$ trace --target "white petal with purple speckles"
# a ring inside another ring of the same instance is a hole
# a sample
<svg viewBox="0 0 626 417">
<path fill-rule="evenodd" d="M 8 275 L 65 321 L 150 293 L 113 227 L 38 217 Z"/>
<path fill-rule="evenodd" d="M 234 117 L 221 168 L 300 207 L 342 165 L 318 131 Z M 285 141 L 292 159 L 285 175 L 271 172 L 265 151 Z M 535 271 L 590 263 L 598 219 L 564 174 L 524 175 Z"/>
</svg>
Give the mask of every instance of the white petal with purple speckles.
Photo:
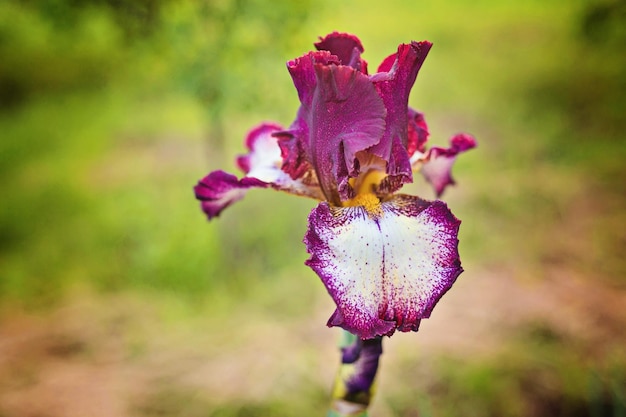
<svg viewBox="0 0 626 417">
<path fill-rule="evenodd" d="M 298 195 L 305 196 L 322 200 L 323 196 L 313 172 L 303 172 L 300 178 L 294 179 L 281 169 L 282 162 L 281 149 L 278 144 L 278 140 L 273 134 L 282 130 L 280 126 L 267 123 L 263 123 L 250 131 L 246 140 L 246 145 L 249 150 L 248 154 L 242 155 L 237 158 L 237 163 L 240 169 L 246 173 L 242 179 L 220 170 L 214 171 L 199 181 L 194 190 L 197 199 L 201 201 L 201 206 L 209 220 L 219 216 L 222 211 L 233 203 L 242 199 L 250 188 L 265 188 L 270 187 Z"/>
<path fill-rule="evenodd" d="M 312 172 L 305 172 L 302 177 L 294 179 L 287 173 L 282 170 L 283 160 L 277 138 L 273 134 L 281 130 L 280 126 L 266 123 L 260 125 L 251 131 L 246 141 L 249 153 L 238 158 L 238 164 L 246 173 L 246 178 L 254 178 L 270 185 L 274 188 L 294 194 L 306 196 L 318 199 L 324 199 Z"/>
<path fill-rule="evenodd" d="M 407 195 L 398 195 L 381 205 L 380 210 L 370 214 L 363 206 L 336 208 L 323 203 L 313 210 L 309 218 L 309 229 L 304 239 L 311 257 L 307 263 L 320 277 L 337 305 L 337 310 L 330 320 L 328 325 L 338 325 L 366 339 L 385 334 L 390 335 L 397 329 L 401 331 L 417 330 L 421 318 L 427 318 L 440 297 L 449 289 L 462 270 L 457 249 L 458 242 L 457 238 L 460 221 L 454 217 L 445 204 L 439 201 L 431 202 Z"/>
</svg>

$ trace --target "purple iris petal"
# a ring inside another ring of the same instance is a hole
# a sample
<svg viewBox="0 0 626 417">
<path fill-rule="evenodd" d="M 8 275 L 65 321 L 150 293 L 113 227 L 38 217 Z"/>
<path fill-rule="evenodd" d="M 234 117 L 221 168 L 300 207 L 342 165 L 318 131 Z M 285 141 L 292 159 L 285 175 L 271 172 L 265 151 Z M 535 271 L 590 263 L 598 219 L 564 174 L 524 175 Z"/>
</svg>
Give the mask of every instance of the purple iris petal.
<svg viewBox="0 0 626 417">
<path fill-rule="evenodd" d="M 217 216 L 227 207 L 233 203 L 243 198 L 247 190 L 252 187 L 266 187 L 270 185 L 255 178 L 250 178 L 246 177 L 240 180 L 236 177 L 223 171 L 214 171 L 199 181 L 194 190 L 197 199 L 201 201 L 201 206 L 209 220 Z"/>
<path fill-rule="evenodd" d="M 201 201 L 202 208 L 210 219 L 219 215 L 224 208 L 243 198 L 248 189 L 254 187 L 268 187 L 289 192 L 293 194 L 305 196 L 321 200 L 323 197 L 314 174 L 310 169 L 303 171 L 301 166 L 299 176 L 290 176 L 296 172 L 288 172 L 281 168 L 285 163 L 283 152 L 279 144 L 279 139 L 274 135 L 282 130 L 282 126 L 272 123 L 263 123 L 251 130 L 246 139 L 245 144 L 249 151 L 246 155 L 242 155 L 237 158 L 237 164 L 247 175 L 239 181 L 235 176 L 222 171 L 214 171 L 200 181 L 195 188 L 196 198 Z"/>
<path fill-rule="evenodd" d="M 421 171 L 426 180 L 432 185 L 438 197 L 442 194 L 446 186 L 454 184 L 455 182 L 451 175 L 451 170 L 458 154 L 476 147 L 476 141 L 473 136 L 466 134 L 458 134 L 451 139 L 449 148 L 434 147 L 430 149 L 425 157 L 425 161 Z"/>
<path fill-rule="evenodd" d="M 288 129 L 274 134 L 279 140 L 284 162 L 283 168 L 294 179 L 310 168 L 311 154 L 309 146 L 309 133 L 310 117 L 313 100 L 317 85 L 317 78 L 314 68 L 316 64 L 322 65 L 339 64 L 339 59 L 328 51 L 312 52 L 288 62 L 287 67 L 297 91 L 301 104 L 298 110 L 296 118 Z"/>
<path fill-rule="evenodd" d="M 369 150 L 369 152 L 387 161 L 387 177 L 381 186 L 382 190 L 387 193 L 393 192 L 400 188 L 404 183 L 412 182 L 412 170 L 407 149 L 409 143 L 408 132 L 409 121 L 408 114 L 408 101 L 410 92 L 419 71 L 432 45 L 429 41 L 400 45 L 395 55 L 395 59 L 388 71 L 375 74 L 371 78 L 387 110 L 385 131 L 380 141 Z M 389 65 L 390 57 L 383 61 L 380 68 L 386 69 Z"/>
<path fill-rule="evenodd" d="M 273 134 L 278 140 L 278 144 L 280 148 L 283 161 L 281 169 L 294 180 L 300 178 L 309 172 L 312 172 L 313 170 L 307 159 L 306 151 L 304 147 L 304 143 L 297 137 L 285 131 L 284 131 Z"/>
<path fill-rule="evenodd" d="M 309 141 L 313 162 L 321 187 L 328 200 L 339 206 L 341 201 L 353 197 L 348 181 L 350 177 L 357 177 L 359 169 L 356 153 L 378 143 L 385 127 L 385 107 L 368 77 L 347 66 L 320 66 L 315 67 L 318 83 L 313 102 L 310 127 L 310 136 Z"/>
<path fill-rule="evenodd" d="M 340 64 L 339 58 L 328 51 L 319 51 L 317 52 L 312 52 L 288 62 L 287 67 L 297 91 L 302 106 L 310 107 L 317 84 L 317 80 L 314 68 L 315 64 L 323 65 Z"/>
<path fill-rule="evenodd" d="M 390 72 L 397 58 L 397 52 L 388 56 L 382 61 L 377 70 L 378 73 L 385 73 Z"/>
<path fill-rule="evenodd" d="M 410 158 L 415 152 L 425 153 L 426 144 L 429 134 L 428 127 L 424 118 L 423 114 L 409 107 L 408 110 L 408 137 L 407 152 Z"/>
<path fill-rule="evenodd" d="M 402 331 L 417 331 L 421 319 L 429 317 L 432 310 L 441 297 L 452 285 L 462 270 L 459 257 L 457 236 L 460 222 L 441 201 L 429 202 L 413 196 L 398 195 L 381 204 L 381 209 L 373 213 L 360 206 L 352 207 L 334 207 L 324 202 L 318 205 L 309 215 L 309 227 L 304 241 L 311 256 L 307 263 L 320 277 L 338 307 L 329 320 L 328 326 L 340 326 L 364 339 L 393 334 L 396 329 Z"/>
<path fill-rule="evenodd" d="M 296 119 L 289 129 L 275 134 L 279 138 L 284 162 L 283 169 L 293 177 L 297 177 L 309 167 L 313 168 L 322 191 L 327 200 L 339 206 L 341 201 L 353 197 L 347 179 L 357 176 L 359 166 L 356 156 L 357 152 L 364 150 L 378 142 L 384 130 L 386 110 L 382 101 L 368 77 L 350 66 L 340 65 L 337 57 L 328 51 L 309 52 L 310 53 L 292 61 L 287 64 L 301 103 Z"/>
<path fill-rule="evenodd" d="M 317 49 L 327 51 L 338 57 L 340 64 L 350 66 L 359 71 L 367 75 L 367 62 L 362 59 L 361 55 L 364 51 L 362 44 L 356 36 L 345 33 L 334 32 L 322 38 L 320 36 L 320 41 L 314 44 Z"/>
</svg>

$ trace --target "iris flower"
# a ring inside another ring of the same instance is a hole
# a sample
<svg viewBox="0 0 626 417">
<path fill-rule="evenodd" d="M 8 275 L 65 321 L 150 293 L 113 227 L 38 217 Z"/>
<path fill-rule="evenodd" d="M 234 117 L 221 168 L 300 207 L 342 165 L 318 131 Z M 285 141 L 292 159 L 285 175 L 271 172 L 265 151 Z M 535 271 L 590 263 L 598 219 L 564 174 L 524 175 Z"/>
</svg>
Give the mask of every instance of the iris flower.
<svg viewBox="0 0 626 417">
<path fill-rule="evenodd" d="M 456 155 L 477 145 L 474 138 L 466 134 L 458 134 L 451 139 L 449 148 L 425 148 L 429 133 L 423 115 L 408 106 L 409 93 L 432 44 L 426 41 L 398 45 L 397 52 L 385 58 L 374 74 L 369 75 L 360 40 L 351 34 L 333 32 L 315 44 L 316 50 L 286 63 L 301 102 L 294 122 L 286 128 L 274 123 L 264 123 L 251 130 L 245 142 L 248 153 L 236 159 L 238 166 L 245 174 L 242 179 L 220 170 L 212 172 L 195 186 L 195 194 L 208 218 L 212 219 L 254 187 L 270 188 L 321 200 L 308 216 L 308 228 L 304 240 L 310 257 L 306 262 L 319 276 L 337 306 L 327 326 L 339 326 L 365 340 L 384 335 L 390 336 L 396 331 L 417 331 L 421 319 L 429 317 L 435 305 L 462 272 L 457 238 L 460 222 L 442 201 L 428 201 L 415 196 L 398 193 L 402 186 L 413 181 L 413 172 L 420 171 L 439 197 L 447 185 L 454 183 L 450 171 Z"/>
</svg>

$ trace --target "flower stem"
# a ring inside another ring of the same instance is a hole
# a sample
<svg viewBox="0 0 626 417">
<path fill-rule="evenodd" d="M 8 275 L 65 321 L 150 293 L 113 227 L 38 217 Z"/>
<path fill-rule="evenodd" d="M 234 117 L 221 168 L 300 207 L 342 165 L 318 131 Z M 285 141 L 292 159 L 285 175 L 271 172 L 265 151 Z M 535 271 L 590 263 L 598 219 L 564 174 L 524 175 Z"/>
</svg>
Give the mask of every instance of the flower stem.
<svg viewBox="0 0 626 417">
<path fill-rule="evenodd" d="M 375 378 L 379 362 L 379 358 L 382 353 L 382 337 L 377 337 L 373 339 L 363 340 L 348 332 L 344 331 L 340 346 L 342 357 L 341 364 L 333 387 L 331 407 L 327 417 L 367 417 L 367 409 L 375 391 Z"/>
</svg>

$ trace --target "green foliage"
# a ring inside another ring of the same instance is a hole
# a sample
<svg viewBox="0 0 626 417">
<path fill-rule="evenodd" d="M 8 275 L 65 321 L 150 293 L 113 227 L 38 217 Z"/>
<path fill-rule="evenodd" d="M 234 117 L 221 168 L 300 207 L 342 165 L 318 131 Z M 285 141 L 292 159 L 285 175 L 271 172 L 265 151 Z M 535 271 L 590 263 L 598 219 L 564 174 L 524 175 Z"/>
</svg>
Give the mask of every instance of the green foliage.
<svg viewBox="0 0 626 417">
<path fill-rule="evenodd" d="M 42 97 L 47 94 L 64 92 L 79 88 L 103 86 L 116 76 L 118 71 L 123 68 L 124 52 L 118 27 L 113 24 L 105 12 L 89 9 L 72 13 L 76 16 L 70 21 L 58 21 L 65 13 L 60 12 L 57 18 L 55 13 L 41 11 L 28 7 L 25 3 L 10 1 L 0 4 L 0 54 L 3 58 L 0 62 L 0 101 L 2 107 L 13 106 L 23 103 L 30 98 Z M 52 3 L 46 6 L 52 7 Z"/>
<path fill-rule="evenodd" d="M 615 417 L 623 415 L 626 410 L 626 403 L 622 394 L 626 381 L 626 372 L 618 343 L 611 346 L 612 353 L 598 356 L 577 346 L 578 341 L 561 336 L 558 331 L 543 323 L 537 322 L 524 327 L 507 343 L 496 352 L 486 357 L 473 358 L 451 355 L 442 355 L 433 363 L 425 363 L 424 358 L 413 357 L 403 364 L 403 386 L 387 399 L 395 415 L 404 417 L 421 415 L 442 417 L 453 416 L 535 416 L 539 417 L 570 416 L 591 417 L 608 416 Z M 414 393 L 420 393 L 416 400 Z"/>
<path fill-rule="evenodd" d="M 225 112 L 280 108 L 289 94 L 272 84 L 266 73 L 283 70 L 282 57 L 298 37 L 298 29 L 308 17 L 307 3 L 286 3 L 268 9 L 252 1 L 200 2 L 136 2 L 26 1 L 0 4 L 0 83 L 1 113 L 0 174 L 12 178 L 0 187 L 8 202 L 0 208 L 0 260 L 4 266 L 0 289 L 0 298 L 44 306 L 59 299 L 70 282 L 89 280 L 102 289 L 119 289 L 134 285 L 144 285 L 198 296 L 210 292 L 212 277 L 228 265 L 213 262 L 222 257 L 216 233 L 189 233 L 205 223 L 193 202 L 191 187 L 206 168 L 199 141 L 208 129 L 241 137 L 246 128 L 224 126 Z M 252 258 L 246 269 L 226 273 L 235 276 L 249 276 L 255 262 Z M 168 137 L 170 133 L 191 139 L 187 146 Z M 196 161 L 195 169 L 183 169 L 190 154 Z M 220 160 L 217 137 L 211 159 Z M 159 164 L 167 164 L 173 171 L 159 171 Z M 279 265 L 277 257 L 264 269 Z M 169 154 L 183 152 L 178 161 Z M 281 85 L 289 87 L 288 76 Z"/>
<path fill-rule="evenodd" d="M 297 415 L 309 415 L 315 410 L 323 410 L 325 406 L 325 393 L 320 390 L 296 402 L 273 401 L 257 402 L 236 402 L 219 405 L 213 404 L 201 394 L 188 390 L 174 390 L 170 389 L 154 393 L 141 405 L 137 407 L 137 417 L 171 416 L 190 417 L 263 417 L 267 416 L 286 417 Z"/>
</svg>

